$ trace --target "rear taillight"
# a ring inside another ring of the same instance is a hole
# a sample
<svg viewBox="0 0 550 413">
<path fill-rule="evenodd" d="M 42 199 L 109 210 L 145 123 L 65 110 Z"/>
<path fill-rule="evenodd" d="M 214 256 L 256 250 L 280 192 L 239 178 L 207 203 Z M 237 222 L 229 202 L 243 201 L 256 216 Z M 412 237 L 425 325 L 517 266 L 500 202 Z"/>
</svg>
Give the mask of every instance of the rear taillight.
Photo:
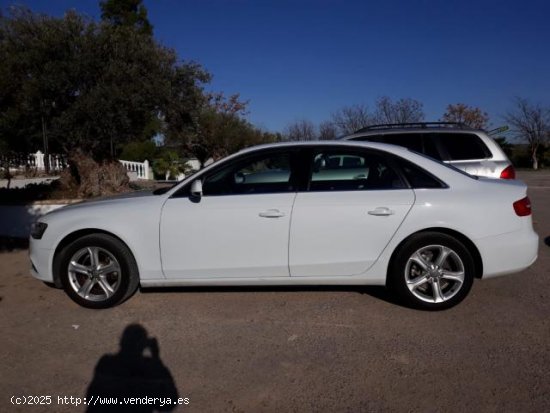
<svg viewBox="0 0 550 413">
<path fill-rule="evenodd" d="M 511 165 L 507 167 L 501 172 L 500 177 L 502 179 L 515 179 L 516 177 L 516 175 L 514 167 Z"/>
<path fill-rule="evenodd" d="M 531 207 L 531 203 L 530 198 L 526 197 L 513 203 L 513 207 L 515 211 L 515 213 L 519 216 L 527 216 L 531 215 L 532 211 Z"/>
</svg>

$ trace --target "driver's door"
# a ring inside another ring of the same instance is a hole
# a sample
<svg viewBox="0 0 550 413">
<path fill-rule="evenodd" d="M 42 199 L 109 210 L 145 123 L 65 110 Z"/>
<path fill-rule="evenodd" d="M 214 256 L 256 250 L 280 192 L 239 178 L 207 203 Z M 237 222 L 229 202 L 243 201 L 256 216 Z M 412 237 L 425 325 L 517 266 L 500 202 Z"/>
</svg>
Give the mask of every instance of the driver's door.
<svg viewBox="0 0 550 413">
<path fill-rule="evenodd" d="M 168 199 L 163 208 L 160 226 L 160 242 L 163 271 L 168 279 L 207 278 L 245 278 L 288 277 L 288 240 L 291 212 L 296 193 L 295 174 L 293 170 L 296 155 L 295 151 L 288 149 L 284 151 L 267 151 L 223 164 L 203 177 L 203 193 L 201 199 L 194 199 L 184 191 L 177 196 Z"/>
</svg>

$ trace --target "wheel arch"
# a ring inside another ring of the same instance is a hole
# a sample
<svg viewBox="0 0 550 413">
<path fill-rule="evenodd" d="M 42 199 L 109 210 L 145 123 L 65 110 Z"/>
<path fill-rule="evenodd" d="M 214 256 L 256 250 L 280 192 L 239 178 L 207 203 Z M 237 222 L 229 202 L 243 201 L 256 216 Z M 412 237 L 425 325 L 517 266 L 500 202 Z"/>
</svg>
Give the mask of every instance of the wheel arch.
<svg viewBox="0 0 550 413">
<path fill-rule="evenodd" d="M 60 277 L 60 267 L 61 263 L 59 259 L 60 253 L 67 245 L 84 236 L 95 234 L 104 234 L 113 237 L 124 245 L 130 252 L 134 256 L 132 251 L 126 242 L 116 235 L 108 231 L 96 228 L 86 228 L 74 231 L 64 236 L 56 246 L 53 257 L 52 269 L 52 273 L 55 286 L 59 288 L 62 288 Z"/>
<path fill-rule="evenodd" d="M 389 260 L 388 271 L 391 267 L 392 263 L 401 247 L 406 242 L 412 237 L 419 234 L 429 232 L 439 232 L 454 237 L 466 247 L 471 254 L 474 261 L 475 270 L 474 274 L 475 278 L 481 279 L 483 274 L 483 263 L 480 252 L 472 240 L 463 234 L 455 230 L 443 227 L 432 227 L 420 230 L 410 234 L 401 241 L 394 250 Z"/>
</svg>

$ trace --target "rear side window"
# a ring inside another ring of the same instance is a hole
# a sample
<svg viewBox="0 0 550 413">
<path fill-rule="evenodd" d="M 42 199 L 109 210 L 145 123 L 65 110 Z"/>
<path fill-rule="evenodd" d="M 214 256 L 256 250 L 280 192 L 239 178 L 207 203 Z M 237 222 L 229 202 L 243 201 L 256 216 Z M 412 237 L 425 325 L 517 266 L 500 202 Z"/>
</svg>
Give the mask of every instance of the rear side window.
<svg viewBox="0 0 550 413">
<path fill-rule="evenodd" d="M 456 133 L 440 133 L 437 137 L 443 151 L 446 152 L 447 159 L 453 161 L 483 159 L 492 157 L 491 153 L 481 139 L 476 134 Z"/>
<path fill-rule="evenodd" d="M 396 189 L 406 188 L 404 183 L 396 172 L 387 162 L 385 158 L 374 153 L 366 152 L 329 150 L 315 154 L 313 160 L 312 171 L 309 188 L 310 191 L 350 191 Z"/>
<path fill-rule="evenodd" d="M 401 158 L 398 158 L 397 161 L 411 187 L 416 189 L 427 188 L 446 188 L 447 185 L 423 169 L 410 162 L 405 160 Z"/>
</svg>

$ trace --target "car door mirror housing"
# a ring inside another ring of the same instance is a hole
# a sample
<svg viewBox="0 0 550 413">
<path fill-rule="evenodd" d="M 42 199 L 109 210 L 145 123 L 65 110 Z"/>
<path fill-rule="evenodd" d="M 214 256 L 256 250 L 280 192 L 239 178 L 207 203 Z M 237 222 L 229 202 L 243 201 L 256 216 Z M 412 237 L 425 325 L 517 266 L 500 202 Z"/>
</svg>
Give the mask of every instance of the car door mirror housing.
<svg viewBox="0 0 550 413">
<path fill-rule="evenodd" d="M 200 199 L 202 196 L 203 191 L 202 188 L 202 181 L 199 179 L 196 180 L 191 183 L 190 193 L 191 197 Z"/>
</svg>

